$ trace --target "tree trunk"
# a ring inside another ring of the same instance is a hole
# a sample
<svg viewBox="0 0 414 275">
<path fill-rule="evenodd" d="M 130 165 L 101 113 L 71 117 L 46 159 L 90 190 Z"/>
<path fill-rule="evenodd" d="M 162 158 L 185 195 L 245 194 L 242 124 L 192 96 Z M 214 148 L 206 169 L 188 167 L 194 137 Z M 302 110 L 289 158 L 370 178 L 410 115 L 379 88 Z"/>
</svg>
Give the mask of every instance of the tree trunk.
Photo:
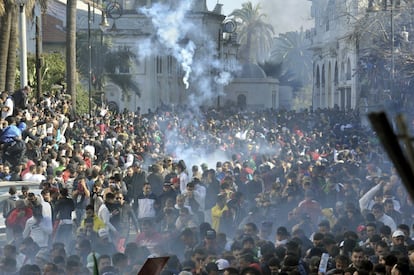
<svg viewBox="0 0 414 275">
<path fill-rule="evenodd" d="M 77 0 L 67 0 L 67 22 L 66 45 L 66 73 L 67 87 L 67 91 L 71 96 L 73 112 L 77 113 L 76 112 L 76 67 L 76 14 Z"/>
<path fill-rule="evenodd" d="M 0 18 L 0 91 L 6 90 L 5 89 L 6 77 L 7 65 L 8 51 L 9 47 L 10 33 L 11 18 L 10 9 L 11 4 L 10 1 L 5 1 L 5 14 L 1 17 Z"/>
<path fill-rule="evenodd" d="M 6 79 L 6 83 L 5 87 L 10 93 L 14 92 L 15 88 L 16 72 L 16 61 L 17 57 L 15 49 L 17 48 L 17 37 L 18 21 L 19 23 L 18 17 L 19 17 L 17 5 L 13 5 L 12 9 L 10 11 L 11 16 L 9 44 L 8 56 L 7 60 Z"/>
</svg>

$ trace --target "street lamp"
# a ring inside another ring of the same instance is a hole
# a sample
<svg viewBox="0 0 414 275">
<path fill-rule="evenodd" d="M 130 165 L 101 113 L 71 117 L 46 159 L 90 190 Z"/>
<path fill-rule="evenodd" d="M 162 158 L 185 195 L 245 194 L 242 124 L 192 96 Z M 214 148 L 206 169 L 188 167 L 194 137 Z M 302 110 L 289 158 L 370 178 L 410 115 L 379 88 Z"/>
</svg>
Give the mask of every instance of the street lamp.
<svg viewBox="0 0 414 275">
<path fill-rule="evenodd" d="M 19 29 L 20 35 L 19 33 L 20 43 L 20 88 L 25 88 L 23 87 L 27 86 L 28 81 L 27 72 L 27 54 L 26 33 L 26 18 L 24 6 L 27 4 L 28 0 L 17 0 L 17 5 L 19 5 Z"/>
</svg>

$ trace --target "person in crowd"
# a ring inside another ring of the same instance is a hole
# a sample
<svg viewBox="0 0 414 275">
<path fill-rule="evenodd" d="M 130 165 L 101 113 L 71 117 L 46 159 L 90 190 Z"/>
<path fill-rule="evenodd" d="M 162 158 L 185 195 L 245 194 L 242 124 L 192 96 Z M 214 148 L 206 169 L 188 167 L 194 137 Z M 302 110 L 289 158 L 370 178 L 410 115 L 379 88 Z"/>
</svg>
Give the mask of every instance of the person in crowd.
<svg viewBox="0 0 414 275">
<path fill-rule="evenodd" d="M 49 240 L 51 236 L 53 230 L 52 221 L 51 217 L 44 217 L 42 213 L 42 205 L 40 204 L 33 207 L 33 216 L 27 220 L 23 232 L 23 238 L 31 237 L 36 244 L 42 249 L 47 249 L 49 244 Z"/>
<path fill-rule="evenodd" d="M 6 219 L 10 211 L 16 207 L 16 202 L 19 198 L 18 199 L 17 191 L 15 186 L 10 186 L 9 189 L 8 194 L 9 192 L 9 196 L 3 203 L 3 218 L 5 218 Z"/>
<path fill-rule="evenodd" d="M 72 239 L 72 232 L 73 228 L 72 213 L 75 209 L 73 199 L 69 196 L 69 192 L 67 188 L 60 189 L 58 198 L 54 204 L 55 226 L 56 230 L 55 237 L 55 241 L 65 243 L 66 246 L 68 246 Z"/>
<path fill-rule="evenodd" d="M 142 188 L 142 192 L 137 198 L 138 212 L 137 216 L 138 220 L 140 220 L 150 218 L 154 219 L 156 216 L 159 209 L 158 199 L 156 195 L 152 193 L 152 186 L 148 183 L 144 183 L 143 187 Z"/>
<path fill-rule="evenodd" d="M 121 192 L 119 192 L 115 194 L 115 198 L 116 202 L 120 205 L 119 212 L 120 210 L 120 220 L 119 227 L 117 228 L 120 235 L 119 238 L 123 240 L 122 241 L 123 243 L 127 242 L 130 237 L 131 228 L 135 229 L 133 232 L 139 233 L 139 229 L 138 220 L 131 206 L 128 202 L 125 201 L 124 194 Z"/>
<path fill-rule="evenodd" d="M 162 174 L 162 166 L 158 165 L 159 164 L 155 164 L 151 166 L 151 172 L 147 177 L 147 182 L 151 185 L 153 193 L 157 196 L 161 195 L 162 191 L 163 184 L 164 182 L 164 178 Z"/>
<path fill-rule="evenodd" d="M 118 231 L 111 221 L 112 216 L 119 215 L 119 212 L 120 213 L 118 208 L 114 208 L 113 206 L 116 202 L 115 201 L 115 194 L 110 192 L 105 194 L 105 203 L 101 205 L 101 206 L 98 211 L 98 215 L 97 215 L 100 220 L 102 220 L 105 225 L 105 229 L 107 229 L 106 233 L 111 234 L 115 237 L 119 236 L 119 232 Z"/>
<path fill-rule="evenodd" d="M 12 116 L 8 116 L 5 120 L 6 120 L 8 126 L 3 129 L 0 134 L 0 142 L 2 149 L 3 154 L 2 155 L 2 159 L 3 163 L 8 163 L 13 166 L 19 166 L 25 154 L 26 150 L 26 143 L 22 139 L 22 130 L 18 126 L 18 122 L 16 117 Z"/>
<path fill-rule="evenodd" d="M 128 199 L 132 202 L 133 208 L 136 211 L 138 208 L 138 201 L 137 199 L 141 192 L 144 184 L 146 181 L 146 176 L 147 178 L 145 171 L 142 170 L 142 165 L 137 161 L 135 161 L 132 165 L 132 166 L 127 168 L 126 175 L 123 179 L 127 187 L 127 195 Z"/>
<path fill-rule="evenodd" d="M 372 213 L 375 217 L 376 220 L 381 222 L 385 225 L 389 227 L 392 230 L 390 231 L 395 231 L 397 227 L 397 226 L 394 220 L 389 216 L 384 213 L 384 207 L 382 204 L 378 203 L 377 203 L 373 205 L 372 209 Z"/>
<path fill-rule="evenodd" d="M 109 110 L 93 112 L 92 116 L 69 117 L 72 104 L 59 93 L 47 93 L 41 106 L 28 99 L 30 110 L 15 106 L 15 113 L 1 122 L 3 150 L 0 165 L 0 177 L 5 177 L 5 167 L 9 167 L 16 180 L 35 175 L 49 176 L 42 189 L 49 190 L 53 216 L 58 226 L 55 239 L 42 230 L 47 214 L 40 215 L 37 206 L 48 202 L 47 192 L 40 198 L 37 190 L 26 191 L 6 217 L 6 225 L 17 237 L 10 240 L 23 255 L 15 266 L 10 253 L 0 263 L 10 263 L 6 268 L 20 267 L 24 273 L 34 264 L 41 270 L 46 270 L 45 258 L 59 269 L 58 273 L 81 274 L 86 265 L 93 271 L 93 261 L 85 261 L 87 250 L 80 246 L 86 238 L 91 244 L 91 248 L 113 260 L 114 266 L 100 269 L 104 272 L 122 272 L 120 266 L 128 266 L 136 275 L 148 256 L 166 256 L 179 259 L 168 268 L 178 272 L 185 270 L 214 274 L 218 270 L 228 274 L 272 274 L 277 271 L 305 274 L 315 271 L 321 253 L 327 251 L 330 256 L 326 274 L 354 273 L 363 274 L 368 271 L 386 269 L 388 274 L 406 274 L 406 265 L 413 267 L 410 228 L 414 214 L 414 206 L 379 143 L 372 139 L 373 133 L 369 127 L 363 127 L 358 113 L 339 109 L 306 111 L 264 110 L 237 112 L 230 108 L 219 110 L 202 110 L 199 118 L 184 105 L 173 109 L 167 105 L 146 114 L 126 111 L 115 114 Z M 48 253 L 52 246 L 49 239 L 62 244 L 69 253 Z M 82 222 L 73 223 L 71 204 L 88 213 L 83 220 L 83 213 L 76 215 Z M 139 233 L 131 229 L 129 212 L 139 216 Z M 213 214 L 219 193 L 223 198 L 221 217 Z M 11 145 L 21 155 L 18 160 L 7 150 Z M 51 191 L 53 174 L 62 180 Z M 95 228 L 97 216 L 105 219 L 103 227 Z M 262 222 L 273 222 L 275 232 Z M 67 227 L 66 233 L 58 233 L 60 227 Z M 125 242 L 120 244 L 118 236 L 125 236 Z M 194 150 L 191 155 L 187 155 L 185 148 Z M 202 162 L 202 175 L 196 170 Z M 215 233 L 215 238 L 208 234 L 212 229 Z M 63 242 L 73 240 L 69 246 Z M 217 169 L 207 169 L 215 164 Z M 128 264 L 122 254 L 124 249 Z M 27 143 L 27 151 L 21 150 Z M 81 178 L 86 177 L 84 186 Z"/>
<path fill-rule="evenodd" d="M 9 240 L 17 246 L 19 245 L 23 237 L 22 233 L 25 228 L 27 220 L 32 217 L 33 212 L 32 208 L 26 205 L 24 200 L 16 200 L 16 207 L 10 211 L 8 215 L 5 220 L 6 227 L 11 236 Z"/>
</svg>

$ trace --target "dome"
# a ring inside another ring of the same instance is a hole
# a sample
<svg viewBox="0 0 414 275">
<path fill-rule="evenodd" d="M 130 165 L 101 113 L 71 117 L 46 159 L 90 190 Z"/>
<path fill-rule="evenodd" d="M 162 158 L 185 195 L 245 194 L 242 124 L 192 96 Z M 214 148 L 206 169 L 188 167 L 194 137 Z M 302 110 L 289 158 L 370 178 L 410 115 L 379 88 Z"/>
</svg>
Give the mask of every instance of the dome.
<svg viewBox="0 0 414 275">
<path fill-rule="evenodd" d="M 258 65 L 254 63 L 244 63 L 241 70 L 238 74 L 238 77 L 241 78 L 267 78 L 266 74 L 262 68 Z"/>
</svg>

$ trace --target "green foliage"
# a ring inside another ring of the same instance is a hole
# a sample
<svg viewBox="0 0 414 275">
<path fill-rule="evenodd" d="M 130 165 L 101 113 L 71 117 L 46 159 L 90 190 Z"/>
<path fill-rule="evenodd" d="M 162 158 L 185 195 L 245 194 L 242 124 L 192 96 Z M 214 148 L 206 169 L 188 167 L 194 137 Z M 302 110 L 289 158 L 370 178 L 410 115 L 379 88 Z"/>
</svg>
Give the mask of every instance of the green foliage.
<svg viewBox="0 0 414 275">
<path fill-rule="evenodd" d="M 76 88 L 77 92 L 76 101 L 76 113 L 79 115 L 88 114 L 89 112 L 89 95 L 87 90 L 80 84 L 78 84 Z M 94 104 L 93 103 L 92 109 L 94 108 Z"/>
<path fill-rule="evenodd" d="M 62 85 L 65 80 L 65 59 L 63 55 L 59 53 L 43 53 L 40 61 L 42 65 L 41 68 L 41 74 L 42 92 L 48 92 L 53 90 L 53 86 L 57 84 Z M 36 59 L 34 55 L 28 55 L 28 79 L 34 90 L 37 90 L 36 67 Z M 20 81 L 17 79 L 20 77 L 17 77 L 16 81 Z"/>
</svg>

